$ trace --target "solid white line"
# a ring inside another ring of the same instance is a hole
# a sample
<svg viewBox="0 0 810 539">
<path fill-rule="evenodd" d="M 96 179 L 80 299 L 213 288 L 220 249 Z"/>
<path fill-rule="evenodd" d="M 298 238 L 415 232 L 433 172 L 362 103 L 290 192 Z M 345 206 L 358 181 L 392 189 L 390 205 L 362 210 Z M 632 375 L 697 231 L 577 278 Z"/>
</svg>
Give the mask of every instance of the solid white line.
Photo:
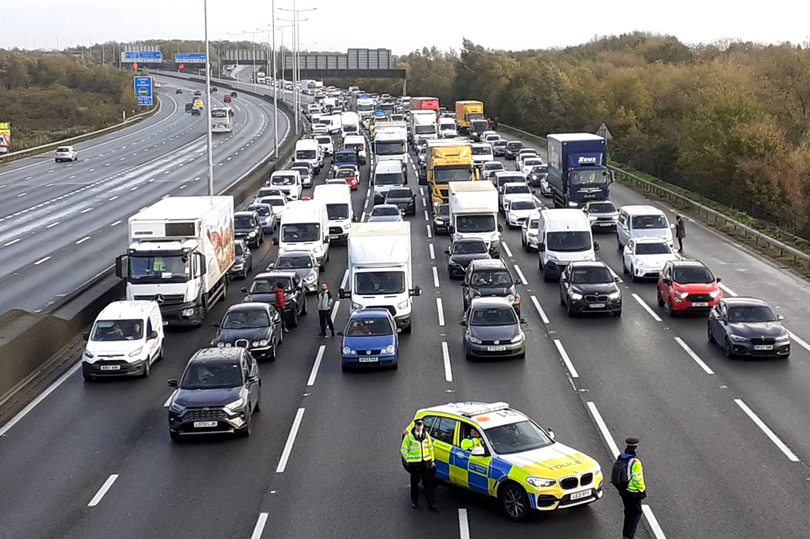
<svg viewBox="0 0 810 539">
<path fill-rule="evenodd" d="M 429 217 L 428 212 L 427 210 L 424 210 L 424 216 L 426 221 L 429 221 Z"/>
<path fill-rule="evenodd" d="M 554 339 L 555 346 L 556 346 L 562 358 L 572 377 L 573 378 L 578 378 L 579 376 L 568 355 L 559 339 Z"/>
<path fill-rule="evenodd" d="M 788 458 L 793 462 L 799 462 L 800 460 L 787 446 L 741 399 L 735 399 L 734 401 L 754 422 Z"/>
<path fill-rule="evenodd" d="M 737 297 L 739 295 L 738 294 L 728 287 L 722 283 L 719 283 L 719 287 L 727 294 L 733 297 Z"/>
<path fill-rule="evenodd" d="M 646 303 L 641 297 L 634 293 L 632 295 L 637 302 L 653 317 L 656 321 L 661 322 L 662 320 Z"/>
<path fill-rule="evenodd" d="M 432 234 L 431 227 L 428 223 L 428 225 L 426 225 L 427 231 L 427 235 L 428 239 L 432 238 Z"/>
<path fill-rule="evenodd" d="M 250 539 L 260 539 L 267 522 L 268 518 L 268 514 L 269 513 L 265 512 L 260 513 L 260 514 Z"/>
<path fill-rule="evenodd" d="M 545 325 L 550 323 L 536 296 L 532 295 L 531 299 L 542 320 Z"/>
<path fill-rule="evenodd" d="M 445 325 L 445 321 L 443 311 L 443 303 L 441 298 L 436 298 L 437 310 L 438 312 L 439 326 L 443 326 Z"/>
<path fill-rule="evenodd" d="M 442 349 L 444 365 L 445 375 L 446 381 L 451 383 L 453 380 L 448 346 L 446 342 L 442 342 Z"/>
<path fill-rule="evenodd" d="M 513 255 L 507 244 L 505 242 L 501 242 L 501 245 L 508 257 L 513 257 Z"/>
<path fill-rule="evenodd" d="M 420 194 L 420 196 L 424 196 L 424 188 L 422 187 L 419 188 Z"/>
<path fill-rule="evenodd" d="M 587 405 L 604 439 L 608 445 L 614 459 L 619 456 L 620 452 L 601 415 L 593 402 L 587 401 Z"/>
<path fill-rule="evenodd" d="M 37 266 L 43 263 L 51 258 L 50 256 L 47 256 L 35 262 L 33 265 Z"/>
<path fill-rule="evenodd" d="M 59 224 L 58 220 L 57 222 L 54 222 L 46 226 L 46 228 L 51 228 L 58 225 Z"/>
<path fill-rule="evenodd" d="M 87 236 L 75 242 L 76 245 L 78 245 L 90 239 L 90 236 Z"/>
<path fill-rule="evenodd" d="M 675 337 L 675 340 L 686 352 L 706 373 L 711 375 L 715 374 L 712 370 L 680 337 Z"/>
<path fill-rule="evenodd" d="M 467 510 L 464 508 L 459 508 L 458 511 L 459 523 L 460 539 L 470 539 L 469 525 L 468 521 Z"/>
<path fill-rule="evenodd" d="M 300 407 L 297 412 L 280 460 L 275 473 L 282 473 L 284 472 L 291 453 L 294 442 L 302 420 L 305 409 Z"/>
<path fill-rule="evenodd" d="M 810 346 L 807 342 L 800 338 L 792 332 L 788 330 L 788 332 L 792 340 L 807 350 L 810 351 Z"/>
<path fill-rule="evenodd" d="M 523 273 L 517 264 L 516 265 L 515 263 L 514 268 L 520 279 L 523 285 L 527 285 L 529 283 L 528 282 Z"/>
<path fill-rule="evenodd" d="M 343 276 L 341 283 L 340 288 L 345 288 L 349 273 L 349 271 L 350 270 L 346 269 Z"/>
<path fill-rule="evenodd" d="M 364 212 L 363 210 L 361 217 L 361 222 L 365 222 L 366 214 L 365 210 Z"/>
<path fill-rule="evenodd" d="M 656 539 L 667 539 L 662 529 L 653 513 L 651 508 L 647 504 L 643 504 L 642 509 L 643 513 L 647 520 L 647 521 L 651 528 Z"/>
<path fill-rule="evenodd" d="M 430 256 L 431 260 L 435 260 L 435 256 L 434 247 L 432 243 L 429 245 Z"/>
<path fill-rule="evenodd" d="M 365 201 L 363 209 L 366 210 L 368 206 L 369 201 L 367 198 L 366 201 Z"/>
<path fill-rule="evenodd" d="M 165 402 L 164 401 L 163 407 L 165 408 L 169 407 L 170 404 L 172 399 L 176 393 L 177 391 L 178 390 L 174 390 L 169 396 Z"/>
<path fill-rule="evenodd" d="M 334 304 L 333 309 L 331 314 L 331 318 L 333 322 L 333 324 L 335 319 L 339 308 L 340 302 L 340 300 L 336 300 Z"/>
<path fill-rule="evenodd" d="M 434 265 L 432 268 L 434 287 L 438 288 L 440 285 L 437 269 Z"/>
<path fill-rule="evenodd" d="M 88 505 L 88 507 L 94 507 L 98 505 L 98 504 L 117 479 L 119 474 L 111 474 L 96 494 L 91 500 Z"/>
<path fill-rule="evenodd" d="M 108 226 L 113 227 L 121 223 L 123 221 L 119 220 L 113 223 Z"/>
<path fill-rule="evenodd" d="M 6 247 L 14 244 L 22 240 L 19 238 L 12 240 L 4 244 L 4 247 Z"/>
<path fill-rule="evenodd" d="M 321 345 L 317 354 L 315 360 L 310 376 L 307 383 L 307 386 L 313 386 L 325 351 L 326 345 Z"/>
<path fill-rule="evenodd" d="M 0 437 L 2 437 L 32 410 L 63 383 L 68 378 L 78 370 L 81 366 L 81 362 L 78 362 L 59 378 L 16 415 L 4 425 L 0 429 Z"/>
</svg>

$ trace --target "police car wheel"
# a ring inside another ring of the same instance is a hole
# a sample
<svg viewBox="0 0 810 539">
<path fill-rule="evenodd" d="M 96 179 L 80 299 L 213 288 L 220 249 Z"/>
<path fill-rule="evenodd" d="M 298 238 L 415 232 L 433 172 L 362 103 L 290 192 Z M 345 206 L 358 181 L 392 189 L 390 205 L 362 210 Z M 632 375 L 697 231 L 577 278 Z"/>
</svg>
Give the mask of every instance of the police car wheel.
<svg viewBox="0 0 810 539">
<path fill-rule="evenodd" d="M 528 516 L 530 511 L 529 500 L 525 490 L 512 482 L 503 486 L 500 493 L 500 498 L 503 509 L 509 518 L 516 521 L 524 521 Z"/>
</svg>

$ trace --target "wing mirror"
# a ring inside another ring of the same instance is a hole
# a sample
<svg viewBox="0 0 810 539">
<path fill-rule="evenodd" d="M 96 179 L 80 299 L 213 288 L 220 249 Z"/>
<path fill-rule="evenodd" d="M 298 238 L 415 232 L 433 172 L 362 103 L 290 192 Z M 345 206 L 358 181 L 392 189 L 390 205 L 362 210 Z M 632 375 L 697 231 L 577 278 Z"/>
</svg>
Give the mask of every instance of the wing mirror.
<svg viewBox="0 0 810 539">
<path fill-rule="evenodd" d="M 158 338 L 158 333 L 156 330 L 152 330 L 149 336 L 150 339 L 154 339 Z"/>
<path fill-rule="evenodd" d="M 409 291 L 409 295 L 412 296 L 421 296 L 421 287 L 419 286 L 417 286 L 415 287 Z"/>
<path fill-rule="evenodd" d="M 449 255 L 451 254 L 449 249 L 447 249 L 443 252 L 445 252 L 445 254 Z"/>
<path fill-rule="evenodd" d="M 555 434 L 552 429 L 547 427 L 546 430 L 549 436 L 552 440 L 555 439 Z"/>
<path fill-rule="evenodd" d="M 341 299 L 345 299 L 351 297 L 351 291 L 349 290 L 345 290 L 341 287 L 338 291 L 338 297 Z"/>
<path fill-rule="evenodd" d="M 596 250 L 597 252 L 600 248 L 600 246 L 598 242 L 594 241 L 593 244 L 595 252 Z"/>
<path fill-rule="evenodd" d="M 220 327 L 220 322 L 213 322 L 212 325 L 214 327 L 218 327 L 216 328 Z"/>
<path fill-rule="evenodd" d="M 339 336 L 344 336 L 344 332 L 342 331 L 338 331 L 336 334 Z"/>
<path fill-rule="evenodd" d="M 776 316 L 778 321 L 783 321 L 785 319 L 784 315 L 780 314 Z"/>
<path fill-rule="evenodd" d="M 90 336 L 90 332 L 84 332 L 83 335 L 83 340 L 88 341 L 89 341 Z"/>
<path fill-rule="evenodd" d="M 503 225 L 499 223 L 498 226 L 498 232 L 502 232 L 503 230 Z"/>
<path fill-rule="evenodd" d="M 719 283 L 723 280 L 722 279 L 721 277 L 716 277 L 716 282 Z"/>
<path fill-rule="evenodd" d="M 545 245 L 545 244 L 541 242 L 542 243 L 538 243 L 538 247 L 537 247 L 539 252 L 543 252 L 546 250 Z"/>
<path fill-rule="evenodd" d="M 463 320 L 459 322 L 460 326 L 466 327 L 468 324 L 466 320 Z"/>
<path fill-rule="evenodd" d="M 241 290 L 241 292 L 246 294 L 249 293 L 247 287 L 242 287 Z"/>
<path fill-rule="evenodd" d="M 456 230 L 455 226 L 451 225 L 448 228 L 449 233 L 451 234 L 455 234 Z"/>
<path fill-rule="evenodd" d="M 174 379 L 170 379 L 167 383 L 169 387 L 176 388 L 178 387 L 178 380 Z"/>
<path fill-rule="evenodd" d="M 273 237 L 272 241 L 273 245 L 278 246 L 279 244 L 279 239 L 277 237 Z"/>
</svg>

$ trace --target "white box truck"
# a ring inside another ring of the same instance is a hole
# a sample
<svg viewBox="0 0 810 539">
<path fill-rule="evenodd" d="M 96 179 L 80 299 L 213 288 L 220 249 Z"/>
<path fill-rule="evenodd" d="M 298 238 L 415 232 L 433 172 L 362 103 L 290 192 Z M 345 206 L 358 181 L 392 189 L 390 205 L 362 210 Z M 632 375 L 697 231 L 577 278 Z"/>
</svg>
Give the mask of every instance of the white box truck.
<svg viewBox="0 0 810 539">
<path fill-rule="evenodd" d="M 349 275 L 347 283 L 349 288 L 339 290 L 339 298 L 352 298 L 352 311 L 367 308 L 385 308 L 394 316 L 398 329 L 405 333 L 410 333 L 412 326 L 412 297 L 421 295 L 421 287 L 413 286 L 410 226 L 409 222 L 378 222 L 374 223 L 353 223 L 348 240 L 348 259 Z"/>
<path fill-rule="evenodd" d="M 409 137 L 412 144 L 417 145 L 419 141 L 439 138 L 437 122 L 436 111 L 432 110 L 419 110 L 410 112 L 410 128 Z"/>
<path fill-rule="evenodd" d="M 234 202 L 232 196 L 167 197 L 129 218 L 129 245 L 127 254 L 116 257 L 115 271 L 117 276 L 126 280 L 126 300 L 158 301 L 163 319 L 168 325 L 199 325 L 216 302 L 225 298 L 227 290 L 227 274 L 235 259 L 234 228 Z"/>
<path fill-rule="evenodd" d="M 407 177 L 407 158 L 408 148 L 407 143 L 408 135 L 407 124 L 403 121 L 379 121 L 375 123 L 374 140 L 374 152 L 378 161 L 392 160 L 396 160 L 400 162 Z"/>
<path fill-rule="evenodd" d="M 483 239 L 489 247 L 490 255 L 497 259 L 500 254 L 500 232 L 503 226 L 498 223 L 498 193 L 491 181 L 475 181 L 449 182 L 449 230 L 453 241 L 460 238 L 468 238 L 475 237 Z"/>
</svg>

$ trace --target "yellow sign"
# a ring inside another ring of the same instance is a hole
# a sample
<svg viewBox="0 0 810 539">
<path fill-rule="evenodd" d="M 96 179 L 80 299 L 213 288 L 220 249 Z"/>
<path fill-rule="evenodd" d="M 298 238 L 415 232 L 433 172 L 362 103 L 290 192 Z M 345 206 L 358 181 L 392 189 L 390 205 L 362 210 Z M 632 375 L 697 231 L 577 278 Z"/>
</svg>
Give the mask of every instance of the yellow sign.
<svg viewBox="0 0 810 539">
<path fill-rule="evenodd" d="M 0 122 L 0 148 L 10 148 L 11 142 L 11 124 L 8 122 Z"/>
<path fill-rule="evenodd" d="M 198 108 L 203 108 L 203 101 L 199 99 L 198 99 L 194 101 L 194 106 Z"/>
</svg>

